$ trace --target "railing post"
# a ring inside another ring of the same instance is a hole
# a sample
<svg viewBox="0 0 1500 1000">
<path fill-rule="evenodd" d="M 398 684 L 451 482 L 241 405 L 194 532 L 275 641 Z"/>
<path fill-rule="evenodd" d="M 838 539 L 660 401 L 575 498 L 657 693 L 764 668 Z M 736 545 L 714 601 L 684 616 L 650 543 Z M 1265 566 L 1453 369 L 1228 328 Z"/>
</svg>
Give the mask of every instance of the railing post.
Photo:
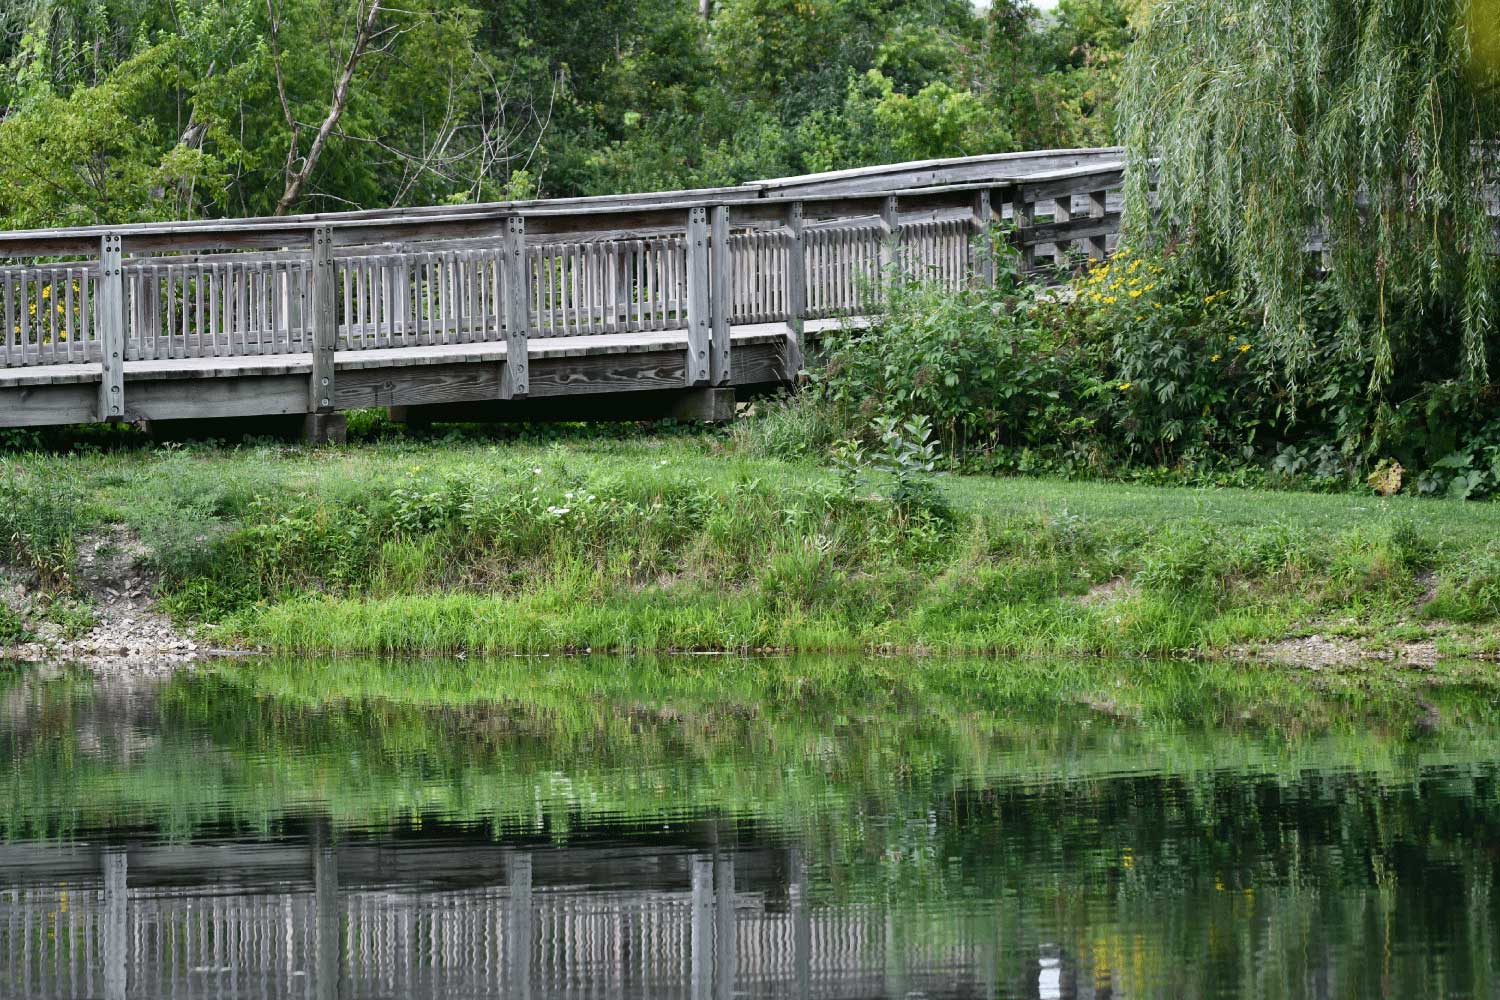
<svg viewBox="0 0 1500 1000">
<path fill-rule="evenodd" d="M 687 320 L 688 348 L 687 383 L 691 386 L 707 385 L 710 381 L 711 362 L 709 357 L 711 334 L 710 246 L 707 210 L 702 207 L 689 208 L 686 239 L 687 261 Z"/>
<path fill-rule="evenodd" d="M 312 366 L 309 382 L 307 413 L 304 424 L 304 438 L 309 444 L 342 443 L 345 435 L 344 417 L 334 413 L 337 401 L 335 380 L 336 354 L 338 342 L 337 282 L 338 278 L 333 250 L 333 228 L 325 225 L 313 228 L 311 243 L 310 331 Z"/>
<path fill-rule="evenodd" d="M 105 234 L 100 241 L 99 266 L 99 285 L 96 297 L 96 323 L 101 354 L 102 372 L 97 408 L 98 418 L 102 421 L 122 420 L 125 412 L 124 387 L 125 333 L 121 237 L 117 234 Z"/>
<path fill-rule="evenodd" d="M 806 281 L 806 262 L 804 228 L 804 208 L 802 202 L 792 202 L 787 209 L 786 227 L 788 231 L 787 254 L 787 299 L 789 334 L 787 341 L 787 373 L 789 380 L 795 383 L 804 367 L 803 344 L 807 300 Z"/>
<path fill-rule="evenodd" d="M 718 387 L 728 386 L 731 381 L 732 352 L 731 347 L 731 252 L 729 244 L 729 208 L 724 205 L 714 206 L 711 217 L 711 231 L 710 344 L 710 383 Z"/>
<path fill-rule="evenodd" d="M 991 237 L 992 223 L 991 191 L 983 189 L 975 193 L 973 205 L 973 220 L 974 238 L 978 245 L 978 253 L 971 253 L 973 282 L 979 287 L 988 288 L 993 286 L 995 278 L 995 267 Z"/>
<path fill-rule="evenodd" d="M 896 196 L 888 196 L 883 200 L 880 215 L 880 225 L 882 236 L 879 261 L 880 265 L 880 285 L 883 290 L 888 283 L 896 281 L 894 270 L 898 256 L 898 249 L 901 236 L 899 222 L 899 205 Z"/>
<path fill-rule="evenodd" d="M 1107 213 L 1108 191 L 1096 191 L 1090 193 L 1090 218 L 1103 218 Z M 1103 260 L 1107 253 L 1107 235 L 1101 235 L 1088 238 L 1090 258 L 1097 260 Z"/>
<path fill-rule="evenodd" d="M 523 398 L 529 394 L 529 360 L 530 278 L 526 247 L 525 217 L 517 215 L 508 218 L 504 238 L 504 317 L 506 348 L 506 360 L 502 376 L 501 399 Z"/>
<path fill-rule="evenodd" d="M 1034 225 L 1034 204 L 1027 199 L 1025 188 L 1019 185 L 1013 190 L 1012 203 L 1013 224 L 1015 231 L 1014 237 L 1019 248 L 1022 271 L 1034 270 L 1035 262 L 1035 247 L 1025 242 L 1026 236 L 1025 230 Z"/>
<path fill-rule="evenodd" d="M 336 286 L 337 277 L 333 252 L 333 238 L 331 226 L 314 227 L 312 239 L 311 308 L 312 371 L 309 389 L 309 413 L 324 414 L 333 412 L 335 400 L 335 363 L 338 335 L 338 326 Z"/>
</svg>

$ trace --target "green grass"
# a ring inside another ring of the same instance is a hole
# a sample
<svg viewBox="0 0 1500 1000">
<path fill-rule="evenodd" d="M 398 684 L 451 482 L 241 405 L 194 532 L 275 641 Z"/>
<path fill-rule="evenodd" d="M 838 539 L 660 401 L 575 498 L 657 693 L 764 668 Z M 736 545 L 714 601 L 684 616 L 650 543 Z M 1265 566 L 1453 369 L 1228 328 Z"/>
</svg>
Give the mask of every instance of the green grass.
<svg viewBox="0 0 1500 1000">
<path fill-rule="evenodd" d="M 1212 653 L 1317 628 L 1378 643 L 1434 631 L 1453 653 L 1500 649 L 1500 506 L 1434 500 L 944 476 L 952 518 L 929 516 L 894 503 L 879 484 L 852 490 L 814 463 L 760 458 L 742 434 L 633 434 L 527 442 L 391 440 L 341 449 L 197 447 L 0 456 L 0 532 L 12 557 L 66 591 L 78 538 L 103 524 L 125 523 L 152 547 L 164 605 L 182 622 L 214 625 L 214 640 L 298 652 L 425 654 L 715 649 L 898 650 L 1085 655 Z"/>
</svg>

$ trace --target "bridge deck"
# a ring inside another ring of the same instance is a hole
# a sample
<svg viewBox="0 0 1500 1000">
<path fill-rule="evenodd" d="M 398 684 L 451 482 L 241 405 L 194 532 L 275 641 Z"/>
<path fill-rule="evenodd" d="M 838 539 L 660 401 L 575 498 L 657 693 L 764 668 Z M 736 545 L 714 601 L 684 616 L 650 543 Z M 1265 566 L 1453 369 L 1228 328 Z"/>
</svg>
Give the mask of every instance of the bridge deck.
<svg viewBox="0 0 1500 1000">
<path fill-rule="evenodd" d="M 313 368 L 312 352 L 244 356 L 206 357 L 123 362 L 126 382 L 310 374 Z M 338 372 L 451 364 L 505 362 L 508 348 L 504 342 L 464 343 L 335 352 L 335 366 Z M 531 338 L 526 345 L 531 362 L 596 356 L 685 351 L 689 341 L 685 330 L 672 330 L 647 333 L 610 334 L 587 337 Z M 101 366 L 96 363 L 64 363 L 0 369 L 0 389 L 71 384 L 97 384 L 102 380 Z M 735 348 L 756 345 L 784 345 L 787 338 L 786 324 L 753 324 L 731 328 L 731 343 Z M 842 325 L 842 320 L 808 320 L 804 332 L 810 337 Z M 849 324 L 859 326 L 867 322 L 863 317 L 850 317 Z"/>
</svg>

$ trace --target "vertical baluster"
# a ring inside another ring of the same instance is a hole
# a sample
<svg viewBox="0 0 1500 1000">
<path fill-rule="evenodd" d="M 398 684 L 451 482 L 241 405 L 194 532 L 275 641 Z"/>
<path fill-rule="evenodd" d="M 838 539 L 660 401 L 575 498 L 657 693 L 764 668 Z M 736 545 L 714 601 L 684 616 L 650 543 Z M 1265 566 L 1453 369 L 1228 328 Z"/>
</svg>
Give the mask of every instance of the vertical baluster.
<svg viewBox="0 0 1500 1000">
<path fill-rule="evenodd" d="M 178 357 L 174 336 L 176 317 L 175 286 L 176 268 L 169 264 L 163 272 L 165 303 L 164 342 L 157 357 L 170 358 Z"/>
<path fill-rule="evenodd" d="M 68 347 L 69 360 L 73 361 L 76 356 L 83 360 L 87 360 L 86 348 L 77 342 L 76 295 L 74 289 L 75 269 L 67 266 L 61 272 L 63 278 L 62 299 L 63 310 L 61 324 Z"/>
<path fill-rule="evenodd" d="M 283 320 L 281 305 L 283 299 L 282 262 L 274 259 L 261 264 L 260 297 L 263 321 L 262 354 L 272 354 L 281 352 L 281 331 Z"/>
<path fill-rule="evenodd" d="M 446 343 L 446 269 L 443 255 L 439 252 L 434 252 L 429 255 L 431 267 L 429 279 L 429 289 L 431 310 L 430 317 L 433 345 Z"/>
<path fill-rule="evenodd" d="M 0 362 L 7 366 L 19 364 L 24 358 L 19 352 L 18 321 L 15 312 L 14 275 L 10 268 L 0 269 L 0 321 L 3 321 L 3 329 L 0 329 Z"/>
<path fill-rule="evenodd" d="M 76 339 L 81 357 L 91 361 L 96 352 L 92 339 L 91 320 L 90 314 L 92 310 L 91 293 L 91 271 L 86 267 L 80 267 L 75 270 L 76 280 L 75 315 L 71 333 Z"/>
<path fill-rule="evenodd" d="M 446 342 L 451 343 L 461 343 L 464 320 L 462 289 L 462 259 L 461 254 L 451 251 L 446 254 L 446 267 L 447 281 L 446 285 L 451 331 Z"/>
<path fill-rule="evenodd" d="M 218 357 L 228 353 L 225 346 L 227 338 L 222 307 L 222 301 L 224 297 L 224 278 L 221 264 L 216 260 L 209 265 L 211 272 L 211 278 L 208 290 L 208 303 L 212 324 L 212 346 L 213 356 Z"/>
<path fill-rule="evenodd" d="M 379 348 L 388 348 L 396 342 L 396 258 L 384 255 L 380 262 L 380 285 L 381 291 L 380 304 L 381 320 L 375 332 L 375 345 Z"/>
<path fill-rule="evenodd" d="M 193 325 L 194 344 L 192 346 L 191 356 L 198 357 L 207 356 L 209 352 L 204 347 L 204 336 L 206 332 L 205 307 L 206 275 L 203 265 L 200 261 L 193 267 L 193 294 L 194 298 Z"/>
<path fill-rule="evenodd" d="M 254 275 L 253 266 L 242 260 L 238 263 L 239 275 L 238 281 L 240 306 L 242 314 L 239 321 L 242 339 L 241 354 L 250 355 L 258 352 L 258 332 L 255 327 L 252 284 Z"/>
<path fill-rule="evenodd" d="M 43 356 L 42 338 L 35 332 L 35 315 L 38 308 L 39 289 L 35 280 L 35 270 L 25 268 L 21 273 L 21 338 L 29 358 L 34 361 L 40 361 Z"/>
<path fill-rule="evenodd" d="M 595 243 L 595 281 L 596 289 L 595 300 L 598 310 L 598 314 L 594 329 L 597 334 L 611 332 L 613 324 L 611 318 L 615 299 L 613 289 L 614 276 L 613 259 L 611 252 L 612 243 L 608 242 Z"/>
<path fill-rule="evenodd" d="M 91 284 L 93 277 L 93 270 L 84 266 L 78 269 L 79 278 L 78 327 L 81 351 L 86 360 L 92 360 L 97 351 L 92 341 L 92 329 L 93 291 Z"/>
<path fill-rule="evenodd" d="M 40 309 L 46 312 L 45 328 L 54 361 L 61 360 L 67 357 L 63 344 L 59 339 L 56 287 L 56 271 L 50 268 L 40 273 L 44 282 L 42 289 L 47 297 L 40 300 Z"/>
<path fill-rule="evenodd" d="M 432 256 L 430 252 L 422 252 L 419 267 L 420 273 L 418 293 L 416 297 L 420 333 L 418 339 L 420 343 L 427 345 L 434 343 L 432 327 L 433 315 L 433 291 Z"/>
<path fill-rule="evenodd" d="M 231 261 L 216 265 L 218 273 L 217 290 L 219 295 L 220 323 L 223 330 L 224 342 L 223 352 L 225 356 L 234 356 L 237 351 L 236 347 L 237 331 L 234 305 L 238 295 L 235 266 Z"/>
<path fill-rule="evenodd" d="M 226 354 L 222 341 L 223 316 L 219 308 L 219 302 L 223 297 L 223 277 L 219 270 L 219 262 L 213 261 L 208 266 L 208 319 L 210 319 L 210 341 L 213 346 L 213 357 L 221 357 Z"/>
<path fill-rule="evenodd" d="M 466 278 L 468 293 L 468 314 L 467 343 L 481 343 L 485 340 L 484 329 L 484 317 L 482 257 L 478 250 L 466 251 Z"/>
</svg>

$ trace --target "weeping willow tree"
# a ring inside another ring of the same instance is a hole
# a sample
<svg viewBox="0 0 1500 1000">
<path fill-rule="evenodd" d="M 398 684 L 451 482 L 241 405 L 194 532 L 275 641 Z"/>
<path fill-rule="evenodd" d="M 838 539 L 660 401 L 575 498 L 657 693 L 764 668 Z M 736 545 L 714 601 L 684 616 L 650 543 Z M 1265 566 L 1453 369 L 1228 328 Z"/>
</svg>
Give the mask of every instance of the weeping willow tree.
<svg viewBox="0 0 1500 1000">
<path fill-rule="evenodd" d="M 1312 322 L 1314 300 L 1334 298 L 1337 344 L 1368 365 L 1372 390 L 1385 390 L 1405 369 L 1484 384 L 1496 345 L 1497 250 L 1495 184 L 1500 157 L 1500 0 L 1158 0 L 1151 9 L 1127 69 L 1121 113 L 1130 165 L 1126 223 L 1138 241 L 1177 242 L 1208 265 L 1228 270 L 1247 299 L 1264 311 L 1268 344 L 1294 380 L 1327 345 L 1331 331 Z M 1157 204 L 1149 198 L 1154 168 Z"/>
</svg>

